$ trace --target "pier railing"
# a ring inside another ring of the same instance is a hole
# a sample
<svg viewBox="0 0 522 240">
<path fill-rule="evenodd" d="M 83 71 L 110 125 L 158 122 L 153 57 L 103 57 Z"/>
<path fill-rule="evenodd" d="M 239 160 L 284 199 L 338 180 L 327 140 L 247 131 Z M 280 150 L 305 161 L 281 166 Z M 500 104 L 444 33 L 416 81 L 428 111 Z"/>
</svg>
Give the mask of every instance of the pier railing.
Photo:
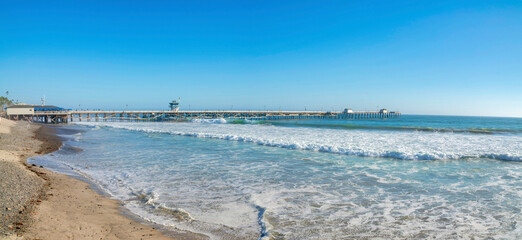
<svg viewBox="0 0 522 240">
<path fill-rule="evenodd" d="M 20 115 L 9 115 L 9 118 L 15 120 L 25 120 L 43 123 L 66 123 L 76 121 L 173 121 L 180 121 L 194 119 L 215 119 L 219 118 L 230 119 L 261 120 L 266 120 L 270 121 L 277 120 L 318 119 L 378 119 L 395 118 L 400 117 L 401 112 L 373 111 L 353 111 L 349 112 L 321 111 L 100 111 L 89 111 L 84 110 L 80 111 L 37 111 L 32 114 Z"/>
</svg>

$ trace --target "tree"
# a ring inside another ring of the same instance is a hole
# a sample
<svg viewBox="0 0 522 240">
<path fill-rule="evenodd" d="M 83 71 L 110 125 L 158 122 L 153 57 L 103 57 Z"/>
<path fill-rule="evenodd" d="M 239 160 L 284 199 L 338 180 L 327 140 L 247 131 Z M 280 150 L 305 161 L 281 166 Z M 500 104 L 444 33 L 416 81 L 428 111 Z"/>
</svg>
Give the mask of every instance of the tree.
<svg viewBox="0 0 522 240">
<path fill-rule="evenodd" d="M 7 97 L 1 96 L 0 97 L 0 112 L 4 112 L 5 110 L 4 108 L 9 106 L 13 104 L 13 100 L 9 100 Z M 6 96 L 8 93 L 8 91 L 6 91 Z"/>
</svg>

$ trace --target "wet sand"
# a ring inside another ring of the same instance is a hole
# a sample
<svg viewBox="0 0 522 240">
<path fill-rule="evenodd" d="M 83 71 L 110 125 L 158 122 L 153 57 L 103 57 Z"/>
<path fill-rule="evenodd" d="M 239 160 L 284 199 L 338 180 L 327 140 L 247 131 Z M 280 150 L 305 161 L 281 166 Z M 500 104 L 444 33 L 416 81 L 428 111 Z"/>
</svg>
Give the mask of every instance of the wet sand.
<svg viewBox="0 0 522 240">
<path fill-rule="evenodd" d="M 26 159 L 40 154 L 52 153 L 60 147 L 61 141 L 53 134 L 53 129 L 25 122 L 13 122 L 1 118 L 0 126 L 0 239 L 206 239 L 206 236 L 181 231 L 169 232 L 167 236 L 154 227 L 137 222 L 121 214 L 121 203 L 96 193 L 89 184 L 65 175 L 53 172 L 39 166 L 26 164 Z"/>
</svg>

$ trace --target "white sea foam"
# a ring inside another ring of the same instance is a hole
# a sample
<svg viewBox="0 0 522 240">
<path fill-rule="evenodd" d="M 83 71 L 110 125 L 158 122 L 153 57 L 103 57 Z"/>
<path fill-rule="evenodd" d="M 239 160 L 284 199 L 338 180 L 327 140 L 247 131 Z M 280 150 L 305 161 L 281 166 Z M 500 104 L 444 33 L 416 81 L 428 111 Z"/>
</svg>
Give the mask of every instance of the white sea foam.
<svg viewBox="0 0 522 240">
<path fill-rule="evenodd" d="M 222 118 L 217 118 L 219 119 L 192 119 L 191 122 L 195 123 L 199 123 L 216 124 L 223 124 L 227 123 L 227 120 Z"/>
<path fill-rule="evenodd" d="M 434 160 L 443 159 L 488 158 L 501 160 L 522 161 L 522 136 L 516 135 L 484 135 L 460 133 L 376 131 L 302 128 L 294 128 L 263 125 L 221 124 L 207 124 L 211 123 L 226 123 L 225 119 L 204 120 L 196 120 L 192 123 L 136 123 L 114 122 L 83 122 L 78 124 L 98 127 L 102 126 L 147 132 L 165 133 L 177 135 L 228 140 L 253 143 L 266 146 L 334 153 L 368 157 L 381 157 L 403 159 Z"/>
<path fill-rule="evenodd" d="M 481 159 L 450 161 L 398 161 L 387 158 L 353 158 L 342 154 L 387 157 L 390 152 L 408 159 L 460 159 L 494 155 L 520 158 L 520 137 L 512 135 L 483 135 L 459 133 L 412 132 L 295 128 L 264 125 L 190 123 L 94 123 L 82 124 L 96 127 L 97 131 L 86 131 L 80 140 L 66 143 L 86 150 L 70 152 L 65 147 L 53 156 L 48 156 L 38 164 L 60 161 L 93 181 L 115 198 L 121 200 L 130 211 L 155 223 L 204 234 L 213 239 L 333 239 L 360 238 L 384 239 L 395 238 L 413 239 L 428 238 L 443 239 L 462 238 L 496 238 L 517 239 L 522 236 L 520 211 L 522 166 L 517 162 Z M 212 140 L 206 138 L 247 142 L 256 144 L 237 144 L 233 142 Z M 281 148 L 302 149 L 311 151 L 287 151 Z M 132 130 L 128 131 L 115 130 L 105 126 Z M 314 151 L 332 152 L 341 154 L 323 154 Z M 257 145 L 274 146 L 268 148 Z"/>
</svg>

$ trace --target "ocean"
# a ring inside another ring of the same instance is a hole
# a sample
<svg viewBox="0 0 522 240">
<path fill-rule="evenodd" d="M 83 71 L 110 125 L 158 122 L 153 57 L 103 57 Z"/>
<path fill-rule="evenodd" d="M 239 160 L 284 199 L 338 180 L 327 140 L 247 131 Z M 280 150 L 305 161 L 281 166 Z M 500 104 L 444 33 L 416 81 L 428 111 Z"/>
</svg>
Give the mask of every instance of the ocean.
<svg viewBox="0 0 522 240">
<path fill-rule="evenodd" d="M 55 153 L 30 159 L 30 163 L 41 165 L 56 171 L 87 179 L 112 198 L 122 201 L 130 212 L 143 219 L 165 227 L 201 233 L 215 239 L 382 239 L 398 238 L 419 239 L 429 238 L 442 239 L 476 238 L 522 239 L 522 118 L 508 118 L 404 115 L 396 119 L 352 120 L 257 121 L 216 119 L 185 122 L 77 122 L 57 128 L 65 140 L 60 150 Z"/>
</svg>

